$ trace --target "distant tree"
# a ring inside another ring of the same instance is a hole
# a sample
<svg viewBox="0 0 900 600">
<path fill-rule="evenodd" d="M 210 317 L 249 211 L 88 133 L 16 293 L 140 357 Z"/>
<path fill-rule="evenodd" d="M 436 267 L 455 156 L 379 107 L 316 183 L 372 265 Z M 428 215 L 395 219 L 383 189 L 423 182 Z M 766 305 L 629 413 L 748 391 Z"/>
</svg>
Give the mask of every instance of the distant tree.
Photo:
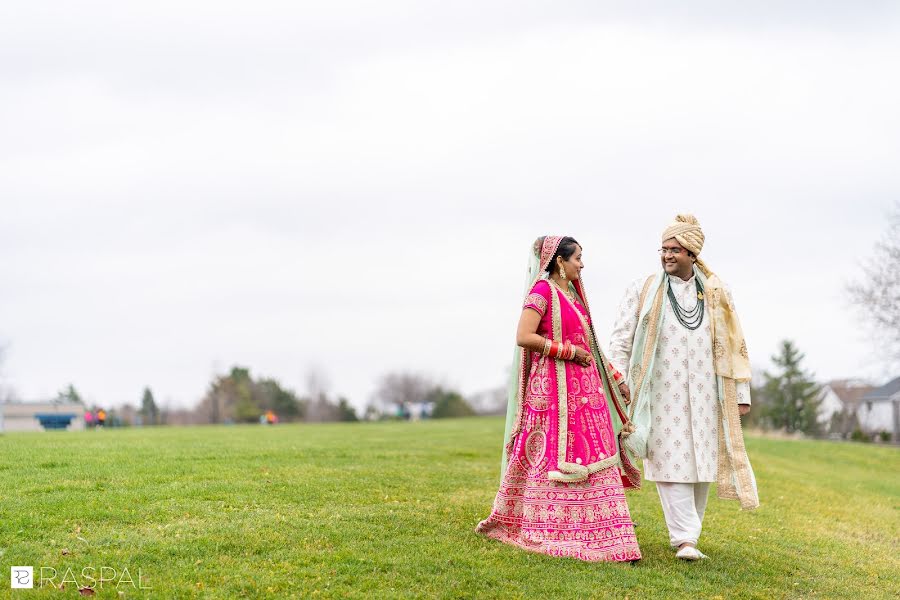
<svg viewBox="0 0 900 600">
<path fill-rule="evenodd" d="M 863 277 L 847 285 L 848 296 L 857 309 L 862 321 L 869 330 L 876 345 L 876 355 L 889 367 L 900 366 L 900 200 L 894 204 L 888 218 L 887 228 L 882 238 L 875 245 L 873 255 L 861 266 Z"/>
<path fill-rule="evenodd" d="M 297 397 L 296 393 L 291 390 L 282 387 L 276 380 L 268 378 L 259 380 L 255 383 L 257 395 L 260 400 L 260 407 L 263 411 L 270 410 L 277 414 L 281 420 L 293 421 L 302 419 L 305 413 L 306 403 Z"/>
<path fill-rule="evenodd" d="M 312 366 L 307 372 L 305 378 L 307 397 L 302 400 L 305 406 L 305 420 L 309 422 L 328 422 L 340 420 L 337 404 L 329 399 L 330 383 L 326 374 L 321 370 Z"/>
<path fill-rule="evenodd" d="M 477 414 L 488 415 L 497 415 L 506 414 L 507 410 L 508 396 L 508 391 L 506 386 L 500 386 L 469 395 L 465 398 L 467 402 Z"/>
<path fill-rule="evenodd" d="M 420 374 L 408 373 L 388 373 L 380 379 L 374 395 L 375 400 L 382 406 L 384 412 L 405 415 L 409 414 L 410 405 L 416 403 L 424 403 L 436 387 L 430 379 Z"/>
<path fill-rule="evenodd" d="M 143 419 L 144 424 L 149 425 L 156 425 L 160 424 L 159 411 L 152 392 L 149 387 L 145 387 L 142 395 L 141 408 L 139 412 Z"/>
<path fill-rule="evenodd" d="M 472 416 L 476 414 L 474 410 L 469 404 L 458 392 L 452 391 L 448 391 L 438 387 L 432 391 L 428 399 L 435 404 L 431 416 L 434 418 L 451 418 Z"/>
<path fill-rule="evenodd" d="M 167 398 L 162 406 L 157 407 L 159 408 L 158 417 L 159 425 L 166 425 L 170 424 L 170 418 L 173 412 L 172 407 L 171 398 Z M 184 412 L 190 412 L 189 410 Z"/>
<path fill-rule="evenodd" d="M 57 395 L 56 402 L 65 403 L 69 402 L 84 405 L 84 402 L 82 398 L 75 388 L 71 383 L 68 387 L 60 391 Z"/>
<path fill-rule="evenodd" d="M 294 391 L 283 386 L 273 378 L 254 379 L 248 368 L 234 366 L 227 375 L 217 375 L 211 383 L 207 392 L 194 412 L 199 419 L 214 422 L 257 422 L 266 411 L 273 411 L 281 421 L 305 420 L 315 422 L 350 420 L 358 420 L 354 407 L 345 399 L 340 397 L 336 402 L 329 398 L 327 378 L 320 371 L 310 371 L 307 382 L 310 392 L 308 397 L 300 398 Z"/>
<path fill-rule="evenodd" d="M 821 402 L 820 386 L 800 366 L 804 357 L 790 340 L 784 340 L 779 353 L 771 358 L 778 369 L 776 373 L 765 373 L 763 390 L 766 400 L 765 417 L 774 429 L 783 429 L 789 433 L 800 432 L 809 435 L 817 435 L 821 433 L 817 417 L 818 409 Z"/>
<path fill-rule="evenodd" d="M 328 397 L 323 394 L 315 398 L 304 399 L 307 407 L 304 420 L 308 422 L 329 422 L 338 420 L 337 409 L 336 405 L 329 401 Z"/>
<path fill-rule="evenodd" d="M 380 420 L 384 415 L 375 402 L 369 402 L 366 406 L 362 418 L 367 421 L 371 421 Z"/>
<path fill-rule="evenodd" d="M 2 367 L 6 351 L 6 346 L 0 343 L 0 403 L 5 403 L 14 402 L 18 399 L 14 389 L 6 385 L 2 385 L 3 379 L 2 374 L 3 376 Z M 0 430 L 2 430 L 2 423 L 0 423 Z"/>
<path fill-rule="evenodd" d="M 233 384 L 233 390 L 236 396 L 236 400 L 233 413 L 235 422 L 257 422 L 263 410 L 260 407 L 254 400 L 254 384 L 248 369 L 240 368 L 232 368 L 230 377 Z"/>
<path fill-rule="evenodd" d="M 234 408 L 238 401 L 237 382 L 242 372 L 247 370 L 234 367 L 229 375 L 217 375 L 211 383 L 207 393 L 201 401 L 198 412 L 205 414 L 210 423 L 234 422 Z"/>
<path fill-rule="evenodd" d="M 360 420 L 357 416 L 355 408 L 352 406 L 346 398 L 340 397 L 337 405 L 338 417 L 338 421 L 353 422 Z"/>
<path fill-rule="evenodd" d="M 197 409 L 201 415 L 205 415 L 209 422 L 256 422 L 265 411 L 272 410 L 281 418 L 287 420 L 298 420 L 303 414 L 304 406 L 293 391 L 282 387 L 276 380 L 269 378 L 254 380 L 247 368 L 235 366 L 227 375 L 216 376 Z"/>
<path fill-rule="evenodd" d="M 750 395 L 752 403 L 752 408 L 749 413 L 740 417 L 741 422 L 743 427 L 750 428 L 764 427 L 766 424 L 765 416 L 768 411 L 768 404 L 764 389 L 755 385 L 756 381 L 751 381 L 750 386 Z"/>
</svg>

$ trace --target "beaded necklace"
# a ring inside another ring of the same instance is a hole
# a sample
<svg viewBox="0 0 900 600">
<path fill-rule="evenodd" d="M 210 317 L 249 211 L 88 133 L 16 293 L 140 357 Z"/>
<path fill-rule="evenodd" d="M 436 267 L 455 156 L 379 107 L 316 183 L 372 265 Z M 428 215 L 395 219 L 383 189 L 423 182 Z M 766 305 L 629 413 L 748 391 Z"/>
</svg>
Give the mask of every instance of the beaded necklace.
<svg viewBox="0 0 900 600">
<path fill-rule="evenodd" d="M 684 309 L 679 303 L 672 288 L 671 279 L 667 283 L 667 293 L 674 312 L 677 319 L 684 327 L 690 330 L 696 330 L 702 323 L 704 315 L 704 289 L 702 284 L 699 279 L 695 277 L 695 284 L 698 301 L 694 308 L 689 311 Z"/>
</svg>

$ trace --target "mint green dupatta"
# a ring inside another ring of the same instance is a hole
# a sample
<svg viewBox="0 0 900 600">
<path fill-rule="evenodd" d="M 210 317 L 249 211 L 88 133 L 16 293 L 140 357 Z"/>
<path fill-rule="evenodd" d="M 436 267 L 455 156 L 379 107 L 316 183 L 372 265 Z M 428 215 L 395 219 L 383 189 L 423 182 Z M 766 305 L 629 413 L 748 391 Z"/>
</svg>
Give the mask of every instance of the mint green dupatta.
<svg viewBox="0 0 900 600">
<path fill-rule="evenodd" d="M 513 351 L 513 358 L 508 378 L 507 393 L 507 407 L 500 478 L 505 474 L 508 461 L 508 451 L 510 444 L 513 430 L 519 417 L 519 406 L 524 394 L 523 381 L 524 370 L 527 366 L 528 360 L 525 350 L 516 345 Z M 539 279 L 543 278 L 541 266 L 541 256 L 544 243 L 546 238 L 542 237 L 535 240 L 530 249 L 526 273 L 524 291 L 522 297 L 527 295 Z M 558 237 L 555 242 L 554 253 L 562 238 Z"/>
<path fill-rule="evenodd" d="M 646 281 L 640 296 L 640 309 L 638 323 L 635 333 L 628 373 L 627 383 L 631 393 L 632 402 L 629 407 L 628 415 L 634 429 L 623 441 L 625 448 L 639 458 L 646 458 L 651 419 L 650 406 L 651 399 L 649 386 L 644 384 L 646 373 L 651 373 L 654 367 L 655 353 L 661 328 L 661 317 L 664 313 L 667 298 L 664 292 L 666 273 L 662 272 Z"/>
</svg>

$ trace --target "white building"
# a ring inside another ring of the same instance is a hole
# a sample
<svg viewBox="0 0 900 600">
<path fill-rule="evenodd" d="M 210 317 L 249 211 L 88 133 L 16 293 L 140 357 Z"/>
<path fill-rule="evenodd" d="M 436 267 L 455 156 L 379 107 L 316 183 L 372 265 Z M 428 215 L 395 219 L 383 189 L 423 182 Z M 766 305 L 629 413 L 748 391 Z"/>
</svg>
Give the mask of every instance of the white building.
<svg viewBox="0 0 900 600">
<path fill-rule="evenodd" d="M 84 407 L 77 403 L 45 402 L 0 402 L 0 432 L 35 431 L 41 431 L 45 430 L 38 416 L 51 415 L 64 421 L 66 415 L 73 415 L 66 429 L 71 430 L 84 430 Z"/>
<path fill-rule="evenodd" d="M 900 441 L 900 376 L 886 384 L 871 391 L 862 397 L 857 414 L 861 429 L 867 433 L 873 434 L 885 431 L 889 433 L 894 441 Z"/>
<path fill-rule="evenodd" d="M 817 413 L 817 420 L 822 426 L 824 431 L 844 437 L 848 436 L 857 425 L 855 416 L 858 410 L 862 397 L 874 389 L 874 387 L 861 380 L 853 379 L 833 380 L 823 385 L 820 396 L 821 400 Z"/>
</svg>

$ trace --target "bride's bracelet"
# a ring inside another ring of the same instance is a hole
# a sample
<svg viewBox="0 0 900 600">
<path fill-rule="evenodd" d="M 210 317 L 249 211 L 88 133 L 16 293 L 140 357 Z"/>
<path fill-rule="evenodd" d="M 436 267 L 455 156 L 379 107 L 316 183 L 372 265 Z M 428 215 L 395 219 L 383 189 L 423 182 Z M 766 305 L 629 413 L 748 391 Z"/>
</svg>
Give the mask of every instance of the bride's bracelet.
<svg viewBox="0 0 900 600">
<path fill-rule="evenodd" d="M 564 360 L 573 360 L 576 355 L 576 347 L 567 340 L 561 344 L 548 338 L 545 341 L 542 351 L 542 356 L 547 356 Z"/>
</svg>

